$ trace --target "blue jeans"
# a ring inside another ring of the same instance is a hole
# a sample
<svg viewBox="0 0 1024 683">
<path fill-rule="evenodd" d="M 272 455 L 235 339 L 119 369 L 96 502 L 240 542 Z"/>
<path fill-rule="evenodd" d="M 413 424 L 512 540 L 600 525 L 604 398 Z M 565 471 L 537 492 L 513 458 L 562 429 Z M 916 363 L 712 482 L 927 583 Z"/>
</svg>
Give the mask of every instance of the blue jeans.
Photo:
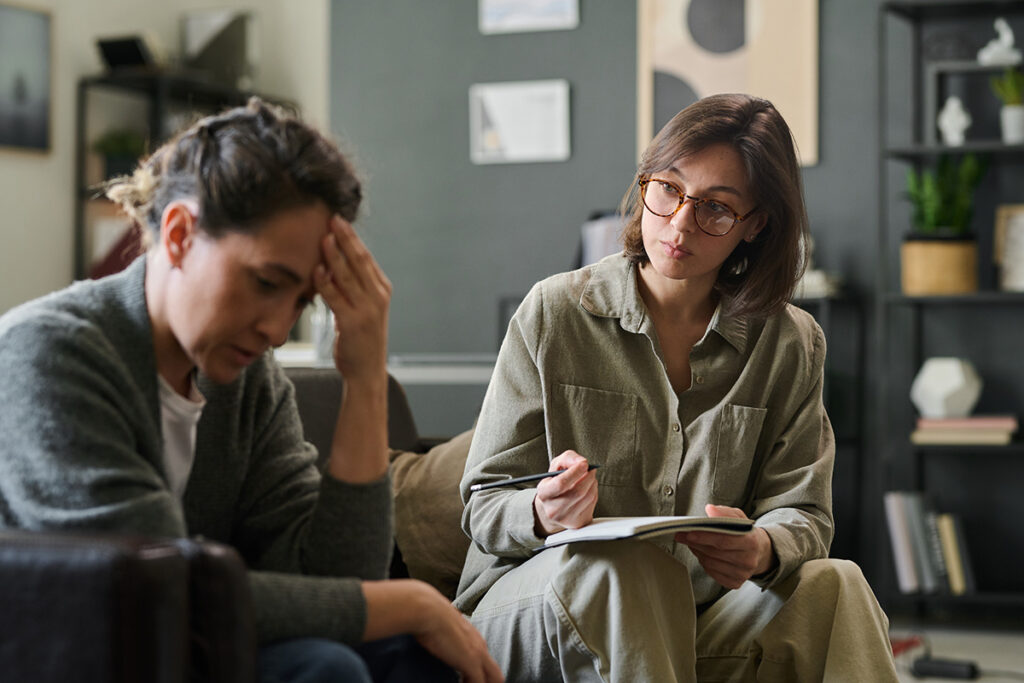
<svg viewBox="0 0 1024 683">
<path fill-rule="evenodd" d="M 294 639 L 271 644 L 260 649 L 258 665 L 259 683 L 455 683 L 458 679 L 454 671 L 424 650 L 412 636 L 404 635 L 366 643 L 352 647 L 330 640 L 315 638 Z"/>
</svg>

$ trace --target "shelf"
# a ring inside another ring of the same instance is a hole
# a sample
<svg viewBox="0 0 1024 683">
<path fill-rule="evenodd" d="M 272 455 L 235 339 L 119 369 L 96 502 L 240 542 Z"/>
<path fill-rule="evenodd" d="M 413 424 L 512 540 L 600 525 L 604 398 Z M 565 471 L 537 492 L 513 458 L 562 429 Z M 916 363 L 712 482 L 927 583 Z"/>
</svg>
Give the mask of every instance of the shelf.
<svg viewBox="0 0 1024 683">
<path fill-rule="evenodd" d="M 82 79 L 81 83 L 82 87 L 106 87 L 135 92 L 149 96 L 163 95 L 174 101 L 183 102 L 196 106 L 214 106 L 218 107 L 245 104 L 249 98 L 258 93 L 239 90 L 210 81 L 199 74 L 129 69 L 125 69 Z M 284 101 L 274 100 L 279 104 L 288 105 Z"/>
<path fill-rule="evenodd" d="M 925 63 L 925 69 L 931 74 L 989 74 L 1001 72 L 1008 67 L 1003 64 L 983 64 L 975 60 L 933 60 Z"/>
<path fill-rule="evenodd" d="M 895 293 L 889 293 L 884 296 L 885 302 L 890 305 L 933 306 L 992 304 L 1001 305 L 1024 305 L 1024 292 L 984 291 L 980 291 L 975 293 L 956 295 L 911 296 Z"/>
<path fill-rule="evenodd" d="M 988 79 L 1006 66 L 979 64 L 975 52 L 994 36 L 993 19 L 1004 16 L 1019 35 L 1024 16 L 1024 0 L 883 0 L 879 7 L 878 96 L 878 242 L 880 249 L 874 297 L 878 367 L 876 412 L 878 460 L 882 490 L 912 490 L 945 495 L 945 487 L 962 484 L 946 503 L 964 512 L 991 503 L 999 520 L 1011 514 L 1018 495 L 1013 478 L 1024 460 L 1024 434 L 1007 444 L 914 444 L 909 437 L 914 411 L 907 400 L 913 371 L 928 356 L 949 346 L 944 336 L 951 327 L 956 328 L 955 355 L 984 357 L 985 371 L 996 390 L 992 399 L 1006 412 L 1021 413 L 1021 365 L 1018 359 L 1024 309 L 1024 292 L 997 291 L 988 281 L 986 290 L 957 295 L 909 296 L 901 291 L 898 244 L 905 222 L 895 220 L 898 204 L 896 188 L 905 169 L 929 166 L 945 155 L 958 159 L 969 153 L 984 157 L 990 167 L 974 210 L 983 214 L 1013 199 L 1024 164 L 1024 144 L 1005 144 L 999 136 L 999 100 L 988 96 Z M 1009 523 L 977 527 L 969 540 L 970 554 L 982 592 L 957 596 L 940 593 L 901 595 L 889 546 L 878 554 L 878 596 L 884 604 L 927 621 L 984 619 L 1017 620 L 1024 609 L 1024 583 L 1013 569 L 1022 559 L 1021 533 Z M 950 95 L 972 98 L 972 117 L 982 126 L 960 146 L 943 145 L 936 126 L 939 111 Z M 970 42 L 944 53 L 961 59 L 929 59 L 927 54 L 945 35 L 970 36 Z M 995 228 L 977 223 L 980 267 L 990 268 Z M 977 330 L 956 325 L 966 318 Z M 888 521 L 875 505 L 875 520 Z"/>
<path fill-rule="evenodd" d="M 994 456 L 1006 456 L 1019 457 L 1024 456 L 1024 443 L 1015 441 L 1005 445 L 963 444 L 951 445 L 925 444 L 912 444 L 912 448 L 919 453 L 927 455 L 968 455 L 975 456 L 983 453 L 985 457 Z"/>
<path fill-rule="evenodd" d="M 897 604 L 908 605 L 919 605 L 924 604 L 945 607 L 957 606 L 970 607 L 984 607 L 988 606 L 1019 609 L 1024 606 L 1024 589 L 1020 592 L 983 592 L 960 595 L 955 595 L 938 593 L 934 594 L 898 594 L 892 596 L 892 601 Z"/>
<path fill-rule="evenodd" d="M 1000 13 L 1024 12 L 1024 6 L 1018 0 L 932 0 L 922 1 L 904 0 L 887 2 L 883 4 L 882 10 L 908 19 L 917 20 L 960 18 L 966 16 L 982 16 Z"/>
<path fill-rule="evenodd" d="M 909 161 L 923 160 L 944 155 L 964 155 L 970 153 L 1012 157 L 1024 157 L 1024 144 L 1017 144 L 1009 145 L 997 140 L 981 140 L 979 141 L 966 141 L 963 145 L 957 146 L 942 145 L 937 143 L 887 147 L 884 151 L 884 155 L 888 158 Z"/>
</svg>

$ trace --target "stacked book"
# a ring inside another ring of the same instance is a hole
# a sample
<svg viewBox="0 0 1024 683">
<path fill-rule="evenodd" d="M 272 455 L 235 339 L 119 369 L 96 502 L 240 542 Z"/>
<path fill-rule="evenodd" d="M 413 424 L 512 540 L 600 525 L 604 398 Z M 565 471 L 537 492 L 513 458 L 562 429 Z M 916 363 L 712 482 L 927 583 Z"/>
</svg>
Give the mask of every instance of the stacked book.
<svg viewBox="0 0 1024 683">
<path fill-rule="evenodd" d="M 957 514 L 938 513 L 927 504 L 921 491 L 889 491 L 884 494 L 885 510 L 899 589 L 903 593 L 913 593 L 961 595 L 977 591 L 961 519 Z"/>
<path fill-rule="evenodd" d="M 958 418 L 918 418 L 917 427 L 911 434 L 911 442 L 921 445 L 1004 445 L 1009 444 L 1018 428 L 1017 416 L 1010 415 L 980 415 Z"/>
</svg>

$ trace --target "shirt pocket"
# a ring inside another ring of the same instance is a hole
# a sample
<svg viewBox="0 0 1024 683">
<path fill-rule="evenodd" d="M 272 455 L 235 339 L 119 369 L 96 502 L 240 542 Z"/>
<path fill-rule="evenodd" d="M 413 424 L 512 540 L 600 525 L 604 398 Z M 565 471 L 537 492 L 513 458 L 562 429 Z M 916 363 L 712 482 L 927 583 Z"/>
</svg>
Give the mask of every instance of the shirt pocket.
<svg viewBox="0 0 1024 683">
<path fill-rule="evenodd" d="M 596 474 L 599 484 L 637 486 L 636 470 L 637 466 L 636 445 L 638 395 L 566 384 L 556 384 L 551 399 L 546 426 L 549 440 L 550 457 L 554 457 L 567 450 L 575 450 L 593 463 L 601 465 Z"/>
<path fill-rule="evenodd" d="M 738 507 L 746 500 L 748 487 L 751 480 L 753 463 L 762 427 L 768 410 L 764 408 L 749 407 L 729 404 L 724 406 L 719 416 L 718 432 L 714 460 L 712 495 L 714 504 Z"/>
</svg>

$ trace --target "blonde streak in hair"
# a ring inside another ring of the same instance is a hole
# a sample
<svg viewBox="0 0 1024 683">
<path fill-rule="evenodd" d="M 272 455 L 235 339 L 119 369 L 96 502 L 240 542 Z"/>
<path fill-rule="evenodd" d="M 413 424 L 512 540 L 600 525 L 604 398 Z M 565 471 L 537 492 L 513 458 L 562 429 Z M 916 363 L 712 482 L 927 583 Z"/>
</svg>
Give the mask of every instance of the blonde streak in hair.
<svg viewBox="0 0 1024 683">
<path fill-rule="evenodd" d="M 123 176 L 112 180 L 107 184 L 105 194 L 110 200 L 119 205 L 138 230 L 144 247 L 148 248 L 151 244 L 153 238 L 147 215 L 150 208 L 157 185 L 157 179 L 149 163 L 144 163 L 139 165 L 131 176 Z"/>
</svg>

